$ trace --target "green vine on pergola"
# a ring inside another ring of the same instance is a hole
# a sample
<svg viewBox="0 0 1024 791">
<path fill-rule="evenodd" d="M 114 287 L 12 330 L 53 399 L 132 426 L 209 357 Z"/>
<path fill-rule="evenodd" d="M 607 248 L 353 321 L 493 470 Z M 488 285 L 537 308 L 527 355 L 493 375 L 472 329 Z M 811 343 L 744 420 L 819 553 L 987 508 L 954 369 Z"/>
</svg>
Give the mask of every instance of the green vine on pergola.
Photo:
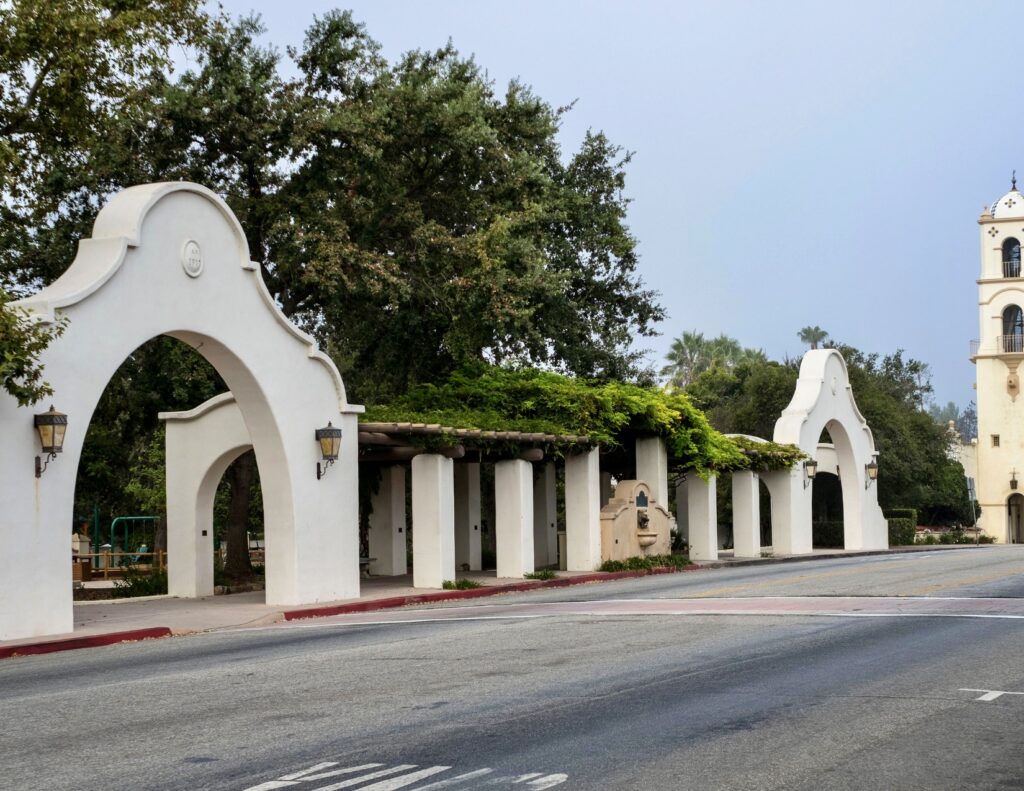
<svg viewBox="0 0 1024 791">
<path fill-rule="evenodd" d="M 747 469 L 761 472 L 788 469 L 805 457 L 796 447 L 727 436 L 714 429 L 703 414 L 682 394 L 618 382 L 595 382 L 529 368 L 515 369 L 476 363 L 457 370 L 441 385 L 421 385 L 389 404 L 367 405 L 364 422 L 421 423 L 488 431 L 515 431 L 561 435 L 583 435 L 607 448 L 618 448 L 640 436 L 660 436 L 665 440 L 672 469 L 681 471 L 692 470 L 703 477 Z M 457 439 L 443 435 L 412 440 L 425 445 L 455 444 Z M 499 452 L 507 449 L 508 441 L 498 440 L 478 443 Z M 566 452 L 564 447 L 548 448 L 555 455 Z"/>
</svg>

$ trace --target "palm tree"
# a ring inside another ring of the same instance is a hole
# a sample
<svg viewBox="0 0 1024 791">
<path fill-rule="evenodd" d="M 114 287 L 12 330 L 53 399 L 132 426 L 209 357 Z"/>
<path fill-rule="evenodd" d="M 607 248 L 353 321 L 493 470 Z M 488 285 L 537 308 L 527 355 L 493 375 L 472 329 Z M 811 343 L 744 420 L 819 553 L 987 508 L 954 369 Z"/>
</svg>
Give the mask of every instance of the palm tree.
<svg viewBox="0 0 1024 791">
<path fill-rule="evenodd" d="M 828 333 L 820 327 L 816 325 L 812 327 L 811 326 L 805 327 L 799 331 L 798 336 L 801 341 L 809 344 L 812 350 L 817 349 L 819 344 L 824 342 L 828 337 Z"/>
<path fill-rule="evenodd" d="M 700 373 L 716 366 L 731 368 L 742 362 L 764 361 L 766 358 L 763 350 L 748 349 L 741 346 L 737 340 L 724 334 L 708 340 L 703 334 L 696 331 L 687 331 L 674 340 L 666 357 L 669 364 L 663 367 L 661 375 L 667 378 L 666 386 L 671 389 L 684 389 L 694 381 Z"/>
</svg>

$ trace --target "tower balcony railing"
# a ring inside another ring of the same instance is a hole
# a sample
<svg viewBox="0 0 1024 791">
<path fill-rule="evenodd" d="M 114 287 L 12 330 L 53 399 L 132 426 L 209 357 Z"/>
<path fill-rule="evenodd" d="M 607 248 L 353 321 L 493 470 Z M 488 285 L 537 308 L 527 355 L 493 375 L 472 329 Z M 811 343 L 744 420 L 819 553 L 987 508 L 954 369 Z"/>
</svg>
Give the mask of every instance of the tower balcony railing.
<svg viewBox="0 0 1024 791">
<path fill-rule="evenodd" d="M 970 340 L 969 345 L 970 350 L 969 357 L 972 359 L 978 355 L 980 346 L 980 340 Z"/>
<path fill-rule="evenodd" d="M 1004 335 L 997 336 L 997 347 L 1002 353 L 1015 354 L 1024 354 L 1024 335 L 1020 334 Z"/>
<path fill-rule="evenodd" d="M 1003 261 L 1003 278 L 1021 278 L 1021 263 L 1019 260 Z"/>
</svg>

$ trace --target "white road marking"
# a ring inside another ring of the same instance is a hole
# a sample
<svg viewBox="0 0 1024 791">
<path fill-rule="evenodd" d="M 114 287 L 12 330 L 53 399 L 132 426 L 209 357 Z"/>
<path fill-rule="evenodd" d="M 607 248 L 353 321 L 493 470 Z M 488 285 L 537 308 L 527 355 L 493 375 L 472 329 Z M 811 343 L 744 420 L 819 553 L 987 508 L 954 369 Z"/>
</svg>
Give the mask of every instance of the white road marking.
<svg viewBox="0 0 1024 791">
<path fill-rule="evenodd" d="M 413 784 L 420 780 L 450 769 L 450 766 L 434 766 L 414 772 L 410 774 L 377 783 L 364 787 L 359 791 L 393 791 Z"/>
<path fill-rule="evenodd" d="M 447 779 L 438 781 L 416 789 L 416 791 L 435 791 L 435 789 L 449 788 L 472 779 L 484 776 L 493 772 L 495 770 L 488 768 L 484 768 Z"/>
<path fill-rule="evenodd" d="M 1024 692 L 1020 692 L 993 690 L 966 688 L 960 688 L 959 691 L 982 692 L 983 694 L 975 699 L 976 702 L 990 702 L 995 700 L 1004 695 L 1009 695 L 1024 696 Z"/>
<path fill-rule="evenodd" d="M 412 791 L 432 791 L 459 786 L 464 789 L 510 785 L 518 785 L 531 791 L 543 791 L 566 782 L 568 775 L 563 773 L 549 774 L 534 772 L 490 778 L 494 770 L 490 768 L 482 768 L 422 785 L 416 785 L 421 781 L 447 771 L 453 767 L 437 765 L 418 769 L 416 765 L 401 765 L 379 769 L 384 764 L 376 763 L 337 768 L 337 762 L 322 762 L 310 767 L 246 789 L 244 791 L 269 791 L 301 785 L 311 791 L 333 791 L 360 786 L 359 791 L 397 791 L 406 787 L 417 786 Z M 337 783 L 311 788 L 305 784 L 344 774 L 363 772 L 368 769 L 376 770 Z M 486 777 L 482 785 L 463 785 Z M 374 780 L 378 780 L 367 785 L 363 784 Z"/>
<path fill-rule="evenodd" d="M 397 766 L 368 773 L 355 778 L 325 786 L 318 787 L 315 791 L 340 791 L 340 789 L 348 788 L 362 783 L 371 780 L 416 768 L 416 765 L 400 765 Z"/>
<path fill-rule="evenodd" d="M 337 765 L 337 762 L 322 762 L 302 771 L 280 777 L 280 781 L 293 781 L 301 779 L 315 779 L 308 776 L 323 770 Z M 338 771 L 345 772 L 358 770 L 355 768 L 345 769 Z M 381 764 L 375 764 L 367 766 L 378 766 Z"/>
</svg>

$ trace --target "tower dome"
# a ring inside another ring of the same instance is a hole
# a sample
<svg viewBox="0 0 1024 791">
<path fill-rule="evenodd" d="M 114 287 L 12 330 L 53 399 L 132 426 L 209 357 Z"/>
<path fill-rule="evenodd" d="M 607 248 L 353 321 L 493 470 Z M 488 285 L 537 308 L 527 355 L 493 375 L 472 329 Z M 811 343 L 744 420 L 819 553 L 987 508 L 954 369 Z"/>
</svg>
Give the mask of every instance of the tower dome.
<svg viewBox="0 0 1024 791">
<path fill-rule="evenodd" d="M 994 219 L 1024 218 L 1024 195 L 1017 188 L 1015 174 L 1013 174 L 1011 190 L 992 204 L 990 207 L 989 212 Z"/>
</svg>

